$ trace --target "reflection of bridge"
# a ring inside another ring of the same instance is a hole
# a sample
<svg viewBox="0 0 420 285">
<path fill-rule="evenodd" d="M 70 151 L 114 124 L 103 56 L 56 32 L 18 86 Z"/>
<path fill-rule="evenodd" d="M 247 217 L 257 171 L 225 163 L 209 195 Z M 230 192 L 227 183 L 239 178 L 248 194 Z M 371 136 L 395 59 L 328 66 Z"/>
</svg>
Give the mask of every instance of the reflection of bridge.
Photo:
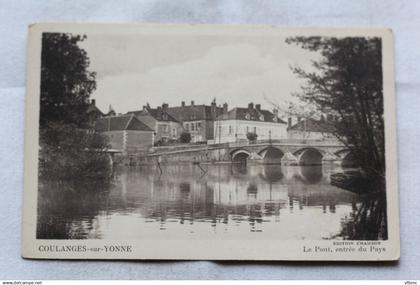
<svg viewBox="0 0 420 285">
<path fill-rule="evenodd" d="M 282 140 L 260 141 L 253 143 L 229 143 L 209 145 L 186 144 L 152 148 L 149 153 L 137 154 L 126 154 L 130 164 L 143 164 L 160 162 L 165 163 L 196 162 L 208 163 L 227 162 L 243 163 L 248 162 L 271 164 L 294 165 L 339 165 L 344 161 L 349 159 L 349 150 L 342 144 L 336 140 L 331 139 L 327 140 L 297 140 L 286 139 Z"/>
</svg>

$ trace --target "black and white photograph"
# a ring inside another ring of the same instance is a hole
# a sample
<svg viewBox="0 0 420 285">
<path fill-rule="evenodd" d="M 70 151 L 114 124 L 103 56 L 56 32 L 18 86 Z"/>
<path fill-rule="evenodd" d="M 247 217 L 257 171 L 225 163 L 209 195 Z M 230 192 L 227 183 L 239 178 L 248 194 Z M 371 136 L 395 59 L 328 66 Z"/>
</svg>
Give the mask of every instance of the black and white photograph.
<svg viewBox="0 0 420 285">
<path fill-rule="evenodd" d="M 393 40 L 390 31 L 382 29 L 363 30 L 287 29 L 259 26 L 240 27 L 230 26 L 146 25 L 116 26 L 62 25 L 33 26 L 32 43 L 39 47 L 31 54 L 36 70 L 28 69 L 35 95 L 31 101 L 39 106 L 33 109 L 28 101 L 26 142 L 26 170 L 34 166 L 25 176 L 25 201 L 32 210 L 23 215 L 32 221 L 24 237 L 37 242 L 29 257 L 66 257 L 68 242 L 102 244 L 70 252 L 81 258 L 108 258 L 114 254 L 119 258 L 200 259 L 351 259 L 398 259 L 398 206 L 396 180 L 396 149 L 393 101 L 392 49 L 384 48 Z M 28 133 L 28 121 L 35 127 Z"/>
</svg>

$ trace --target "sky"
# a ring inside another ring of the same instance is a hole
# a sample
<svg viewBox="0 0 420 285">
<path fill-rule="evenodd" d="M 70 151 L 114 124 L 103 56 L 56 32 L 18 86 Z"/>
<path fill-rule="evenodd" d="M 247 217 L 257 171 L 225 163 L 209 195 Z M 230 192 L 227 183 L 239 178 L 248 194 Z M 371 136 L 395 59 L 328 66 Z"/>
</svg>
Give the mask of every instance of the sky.
<svg viewBox="0 0 420 285">
<path fill-rule="evenodd" d="M 279 104 L 284 104 L 289 101 L 296 102 L 291 93 L 300 91 L 300 85 L 305 82 L 292 73 L 291 66 L 298 66 L 311 71 L 311 60 L 319 58 L 318 54 L 304 50 L 297 46 L 287 44 L 284 37 L 252 36 L 190 35 L 167 35 L 111 34 L 87 34 L 87 39 L 79 45 L 85 49 L 91 62 L 89 70 L 97 72 L 97 88 L 92 95 L 100 109 L 107 113 L 110 104 L 117 113 L 138 110 L 148 102 L 153 108 L 167 102 L 171 106 L 179 106 L 183 100 L 188 105 L 192 100 L 197 104 L 210 104 L 215 97 L 218 106 L 228 102 L 229 110 L 234 107 L 246 107 L 248 103 L 261 104 L 264 109 L 272 110 L 273 106 L 264 99 L 264 97 Z"/>
</svg>

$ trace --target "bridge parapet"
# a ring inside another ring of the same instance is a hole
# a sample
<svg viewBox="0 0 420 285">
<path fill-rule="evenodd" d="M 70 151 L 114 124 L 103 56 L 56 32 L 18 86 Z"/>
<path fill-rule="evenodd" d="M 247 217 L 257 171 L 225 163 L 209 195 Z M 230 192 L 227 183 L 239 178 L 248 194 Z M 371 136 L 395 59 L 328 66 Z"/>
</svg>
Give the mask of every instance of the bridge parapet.
<svg viewBox="0 0 420 285">
<path fill-rule="evenodd" d="M 228 143 L 227 145 L 231 148 L 237 147 L 254 146 L 277 145 L 291 145 L 324 146 L 344 146 L 341 142 L 336 139 L 322 139 L 324 140 L 316 139 L 280 139 L 276 140 L 260 140 L 253 142 L 236 142 Z"/>
</svg>

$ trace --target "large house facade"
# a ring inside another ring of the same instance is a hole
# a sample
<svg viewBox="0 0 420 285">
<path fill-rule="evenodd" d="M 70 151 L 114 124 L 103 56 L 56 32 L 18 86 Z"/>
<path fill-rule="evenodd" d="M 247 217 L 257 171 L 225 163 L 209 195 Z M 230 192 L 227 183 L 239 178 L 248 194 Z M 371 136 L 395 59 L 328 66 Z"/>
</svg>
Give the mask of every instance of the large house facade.
<svg viewBox="0 0 420 285">
<path fill-rule="evenodd" d="M 146 125 L 138 120 L 132 113 L 128 115 L 122 115 L 102 117 L 97 120 L 95 126 L 95 130 L 101 133 L 108 138 L 109 145 L 110 149 L 124 153 L 128 153 L 148 151 L 154 145 L 154 131 Z"/>
<path fill-rule="evenodd" d="M 221 108 L 216 106 L 216 102 L 214 100 L 210 106 L 206 105 L 195 105 L 193 100 L 190 105 L 186 105 L 184 101 L 182 101 L 180 106 L 172 107 L 168 107 L 167 110 L 170 115 L 182 124 L 183 131 L 191 134 L 191 142 L 196 143 L 205 143 L 209 140 L 212 140 L 214 137 L 214 123 L 216 119 L 217 115 L 221 113 Z"/>
<path fill-rule="evenodd" d="M 251 133 L 257 136 L 256 140 L 270 140 L 283 139 L 287 138 L 287 123 L 280 119 L 276 114 L 269 111 L 261 109 L 261 105 L 257 104 L 249 103 L 247 108 L 240 108 L 236 107 L 229 111 L 228 112 L 226 103 L 223 108 L 222 114 L 218 116 L 213 128 L 214 138 L 210 143 L 218 144 L 219 143 L 244 142 L 248 141 L 247 134 Z"/>
</svg>

